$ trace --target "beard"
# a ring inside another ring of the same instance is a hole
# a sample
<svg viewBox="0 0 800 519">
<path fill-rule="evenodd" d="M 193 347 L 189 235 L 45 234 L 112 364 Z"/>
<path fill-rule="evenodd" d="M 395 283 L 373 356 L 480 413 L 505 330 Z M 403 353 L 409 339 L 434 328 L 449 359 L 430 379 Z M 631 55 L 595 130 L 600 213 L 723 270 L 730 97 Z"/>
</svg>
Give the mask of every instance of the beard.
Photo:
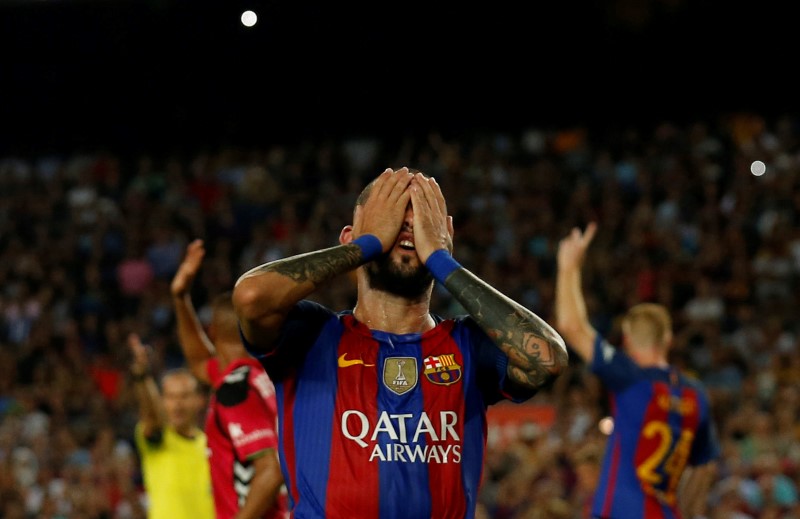
<svg viewBox="0 0 800 519">
<path fill-rule="evenodd" d="M 393 261 L 390 254 L 384 254 L 377 259 L 365 265 L 368 283 L 371 289 L 382 291 L 409 299 L 420 299 L 428 292 L 432 285 L 433 278 L 428 269 L 423 266 L 411 267 L 409 257 L 403 257 L 398 262 Z"/>
</svg>

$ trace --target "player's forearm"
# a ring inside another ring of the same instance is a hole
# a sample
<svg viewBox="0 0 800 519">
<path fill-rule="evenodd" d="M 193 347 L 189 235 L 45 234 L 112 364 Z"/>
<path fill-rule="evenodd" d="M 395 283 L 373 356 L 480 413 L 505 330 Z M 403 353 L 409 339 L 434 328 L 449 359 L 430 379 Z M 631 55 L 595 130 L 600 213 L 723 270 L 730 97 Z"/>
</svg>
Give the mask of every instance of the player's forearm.
<svg viewBox="0 0 800 519">
<path fill-rule="evenodd" d="M 256 461 L 256 470 L 253 478 L 250 484 L 250 488 L 247 498 L 245 502 L 236 515 L 234 519 L 256 519 L 264 517 L 266 511 L 275 506 L 277 501 L 280 488 L 283 483 L 283 478 L 277 461 L 269 461 L 258 459 Z M 275 456 L 271 452 L 265 455 Z"/>
<path fill-rule="evenodd" d="M 562 372 L 568 366 L 568 357 L 564 341 L 556 331 L 536 314 L 504 295 L 461 266 L 446 277 L 443 284 L 509 358 L 509 373 L 514 382 L 525 387 L 538 388 L 549 382 Z"/>
<path fill-rule="evenodd" d="M 579 355 L 586 360 L 591 359 L 595 333 L 589 321 L 587 308 L 582 291 L 582 283 L 580 270 L 575 269 L 559 270 L 557 275 L 555 297 L 555 305 L 556 329 Z"/>
<path fill-rule="evenodd" d="M 275 506 L 277 499 L 277 495 L 281 484 L 281 480 L 271 480 L 263 484 L 257 484 L 255 478 L 251 484 L 250 492 L 246 501 L 234 519 L 257 519 L 264 516 L 265 511 Z"/>
<path fill-rule="evenodd" d="M 214 347 L 206 334 L 194 308 L 193 304 L 188 294 L 173 296 L 173 300 L 176 317 L 178 338 L 184 356 L 194 375 L 206 383 L 208 378 L 205 369 L 205 362 L 214 355 Z"/>
<path fill-rule="evenodd" d="M 716 471 L 716 466 L 713 462 L 707 464 L 695 467 L 687 467 L 685 472 L 681 481 L 679 503 L 684 517 L 690 518 L 703 516 L 706 512 L 707 504 L 707 497 L 710 491 Z"/>
<path fill-rule="evenodd" d="M 159 392 L 154 379 L 149 374 L 135 375 L 134 382 L 134 391 L 138 402 L 141 421 L 145 424 L 147 429 L 159 428 L 163 427 L 165 420 L 164 413 L 161 405 Z"/>
<path fill-rule="evenodd" d="M 252 323 L 257 323 L 277 314 L 285 315 L 300 301 L 331 280 L 360 266 L 365 260 L 360 246 L 351 243 L 273 261 L 254 268 L 244 274 L 237 280 L 233 294 L 234 304 L 240 319 Z"/>
<path fill-rule="evenodd" d="M 556 326 L 562 333 L 570 331 L 578 327 L 583 323 L 588 322 L 588 314 L 582 291 L 581 273 L 576 269 L 571 270 L 559 270 L 556 281 L 555 305 L 556 309 Z"/>
</svg>

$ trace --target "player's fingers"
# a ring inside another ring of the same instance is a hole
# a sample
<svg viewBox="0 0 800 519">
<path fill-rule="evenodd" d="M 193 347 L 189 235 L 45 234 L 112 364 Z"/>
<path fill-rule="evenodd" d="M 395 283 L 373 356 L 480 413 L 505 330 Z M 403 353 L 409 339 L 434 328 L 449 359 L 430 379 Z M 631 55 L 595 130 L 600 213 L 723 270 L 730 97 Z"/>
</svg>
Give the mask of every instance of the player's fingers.
<svg viewBox="0 0 800 519">
<path fill-rule="evenodd" d="M 135 361 L 140 362 L 146 359 L 146 351 L 145 347 L 140 338 L 137 334 L 133 333 L 128 335 L 128 343 L 132 354 Z"/>
<path fill-rule="evenodd" d="M 391 168 L 386 168 L 379 176 L 375 181 L 372 188 L 372 191 L 369 198 L 372 199 L 380 199 L 380 197 L 384 195 L 384 190 L 388 181 L 391 179 L 394 172 Z"/>
<path fill-rule="evenodd" d="M 412 188 L 413 192 L 412 201 L 415 212 L 419 211 L 423 211 L 427 212 L 431 211 L 431 202 L 428 194 L 429 188 L 427 180 L 422 174 L 417 173 L 414 178 L 414 185 Z"/>
<path fill-rule="evenodd" d="M 596 222 L 590 222 L 587 226 L 585 231 L 583 235 L 583 241 L 585 246 L 589 245 L 593 239 L 595 235 L 597 230 L 597 226 Z"/>
<path fill-rule="evenodd" d="M 194 256 L 202 255 L 205 253 L 204 244 L 202 240 L 196 238 L 190 245 L 190 253 Z"/>
<path fill-rule="evenodd" d="M 580 250 L 581 244 L 581 237 L 579 232 L 577 235 L 572 235 L 567 239 L 565 239 L 564 247 L 570 254 L 574 254 L 575 252 Z"/>
<path fill-rule="evenodd" d="M 426 200 L 429 206 L 434 207 L 436 206 L 434 190 L 431 183 L 431 179 L 420 173 L 415 174 L 415 180 L 418 185 L 422 195 Z"/>
<path fill-rule="evenodd" d="M 414 175 L 410 173 L 407 167 L 402 167 L 396 171 L 393 177 L 393 186 L 391 191 L 388 195 L 392 201 L 396 201 L 405 199 L 407 204 L 408 197 L 406 192 L 409 184 L 413 179 Z"/>
<path fill-rule="evenodd" d="M 198 243 L 195 241 L 190 245 L 181 268 L 185 268 L 192 272 L 196 272 L 200 265 L 205 254 L 205 250 L 202 245 L 202 242 Z"/>
<path fill-rule="evenodd" d="M 448 215 L 446 218 L 447 224 L 447 228 L 448 234 L 450 239 L 448 245 L 449 251 L 452 255 L 453 251 L 454 225 L 452 216 Z"/>
<path fill-rule="evenodd" d="M 424 197 L 421 187 L 415 178 L 412 184 L 408 190 L 410 195 L 412 206 L 416 215 L 417 211 L 423 211 Z"/>
<path fill-rule="evenodd" d="M 133 347 L 139 346 L 141 345 L 141 341 L 137 333 L 130 333 L 127 338 L 128 340 L 128 344 Z"/>
<path fill-rule="evenodd" d="M 434 177 L 430 177 L 428 184 L 437 208 L 441 215 L 447 215 L 446 201 L 440 186 Z"/>
</svg>

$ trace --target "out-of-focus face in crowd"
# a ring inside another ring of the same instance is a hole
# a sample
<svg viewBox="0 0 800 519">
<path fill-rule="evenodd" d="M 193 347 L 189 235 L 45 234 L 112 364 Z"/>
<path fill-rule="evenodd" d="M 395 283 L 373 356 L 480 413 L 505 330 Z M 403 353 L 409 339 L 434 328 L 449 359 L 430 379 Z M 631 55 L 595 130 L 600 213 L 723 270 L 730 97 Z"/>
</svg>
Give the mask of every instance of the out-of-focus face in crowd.
<svg viewBox="0 0 800 519">
<path fill-rule="evenodd" d="M 181 431 L 197 423 L 198 414 L 205 404 L 199 392 L 197 380 L 190 373 L 182 371 L 165 375 L 162 381 L 162 388 L 163 402 L 168 421 L 176 430 Z"/>
</svg>

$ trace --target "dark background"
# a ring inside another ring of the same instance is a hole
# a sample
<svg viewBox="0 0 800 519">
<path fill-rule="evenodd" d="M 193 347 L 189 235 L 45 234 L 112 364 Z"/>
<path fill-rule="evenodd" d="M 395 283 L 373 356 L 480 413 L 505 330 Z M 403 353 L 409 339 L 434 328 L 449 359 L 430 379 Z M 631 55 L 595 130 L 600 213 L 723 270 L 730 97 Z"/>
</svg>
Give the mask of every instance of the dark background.
<svg viewBox="0 0 800 519">
<path fill-rule="evenodd" d="M 725 111 L 754 110 L 770 115 L 796 109 L 797 26 L 789 9 L 776 2 L 649 1 L 645 0 L 529 2 L 504 0 L 488 2 L 337 2 L 318 0 L 139 0 L 0 0 L 0 153 L 29 153 L 104 147 L 118 151 L 174 147 L 199 148 L 234 142 L 245 145 L 349 134 L 392 135 L 436 129 L 448 131 L 574 124 L 644 123 L 665 118 L 681 120 L 709 116 Z M 260 16 L 255 28 L 243 28 L 238 17 L 244 9 L 253 9 Z"/>
</svg>

